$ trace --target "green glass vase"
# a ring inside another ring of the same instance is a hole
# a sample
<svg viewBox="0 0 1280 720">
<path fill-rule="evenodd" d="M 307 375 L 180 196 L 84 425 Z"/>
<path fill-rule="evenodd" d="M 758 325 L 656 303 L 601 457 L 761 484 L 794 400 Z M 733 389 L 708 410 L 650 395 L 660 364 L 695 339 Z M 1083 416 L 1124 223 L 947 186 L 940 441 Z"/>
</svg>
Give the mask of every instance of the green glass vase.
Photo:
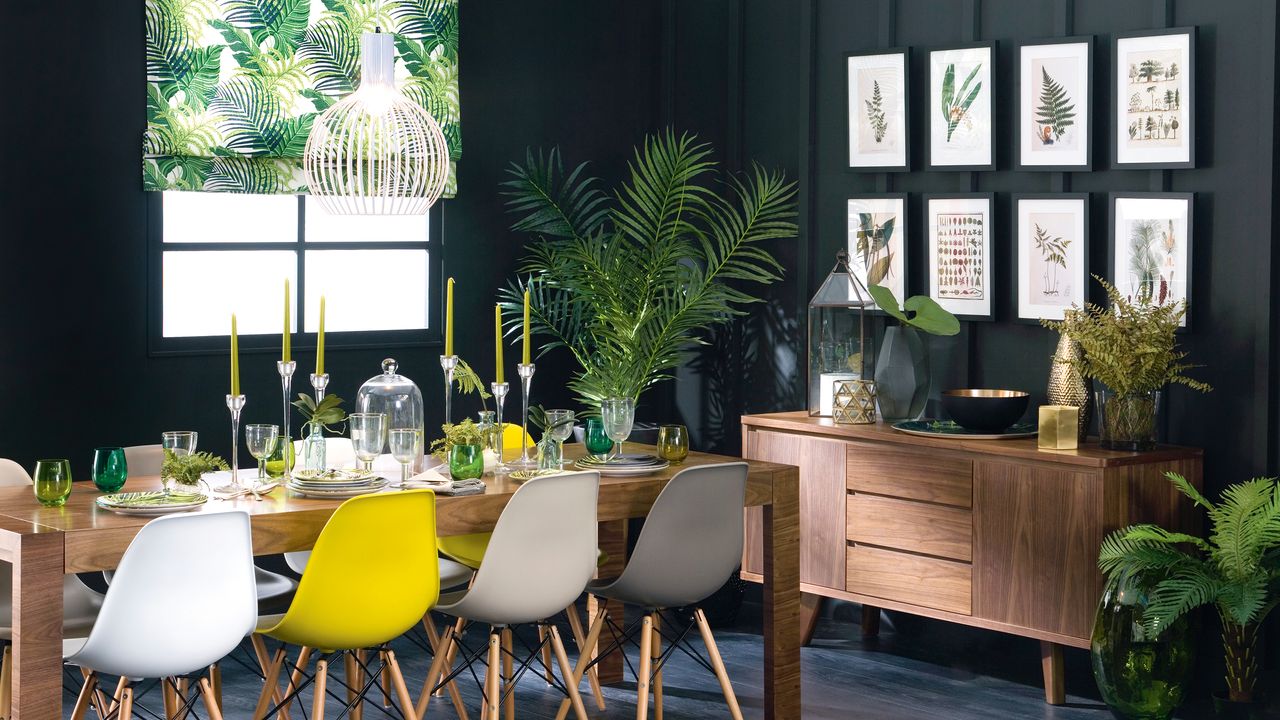
<svg viewBox="0 0 1280 720">
<path fill-rule="evenodd" d="M 1142 629 L 1143 615 L 1147 602 L 1146 583 L 1133 578 L 1123 578 L 1108 583 L 1098 609 L 1091 639 L 1091 659 L 1094 676 L 1102 698 L 1118 720 L 1168 720 L 1184 699 L 1194 664 L 1195 633 L 1186 615 L 1157 636 L 1152 638 Z"/>
<path fill-rule="evenodd" d="M 448 463 L 450 474 L 454 480 L 462 480 L 480 478 L 484 472 L 484 447 L 478 444 L 473 445 L 452 445 L 449 450 Z"/>
</svg>

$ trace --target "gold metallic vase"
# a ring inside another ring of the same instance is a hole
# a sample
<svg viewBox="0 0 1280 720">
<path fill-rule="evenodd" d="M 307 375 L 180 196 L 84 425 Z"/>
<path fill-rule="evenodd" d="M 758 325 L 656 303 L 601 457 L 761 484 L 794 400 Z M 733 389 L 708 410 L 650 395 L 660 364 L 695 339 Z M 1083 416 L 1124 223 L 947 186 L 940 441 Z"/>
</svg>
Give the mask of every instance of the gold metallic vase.
<svg viewBox="0 0 1280 720">
<path fill-rule="evenodd" d="M 1062 333 L 1051 363 L 1047 392 L 1048 403 L 1052 405 L 1072 406 L 1079 408 L 1078 425 L 1078 438 L 1081 443 L 1085 440 L 1091 424 L 1093 413 L 1093 401 L 1088 382 L 1073 363 L 1079 361 L 1083 356 L 1079 344 L 1065 333 Z"/>
</svg>

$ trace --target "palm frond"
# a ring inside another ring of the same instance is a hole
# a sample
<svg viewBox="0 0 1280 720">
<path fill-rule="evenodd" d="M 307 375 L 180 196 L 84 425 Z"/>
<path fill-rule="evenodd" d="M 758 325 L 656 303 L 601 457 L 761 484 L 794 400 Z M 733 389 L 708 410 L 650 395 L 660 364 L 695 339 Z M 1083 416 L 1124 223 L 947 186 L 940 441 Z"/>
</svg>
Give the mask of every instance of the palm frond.
<svg viewBox="0 0 1280 720">
<path fill-rule="evenodd" d="M 585 238 L 595 233 L 608 217 L 608 197 L 597 187 L 598 179 L 584 175 L 588 163 L 579 164 L 566 178 L 560 153 L 557 147 L 548 153 L 541 152 L 535 157 L 532 151 L 527 151 L 524 165 L 514 163 L 507 169 L 511 179 L 502 183 L 507 201 L 508 212 L 521 216 L 512 229 L 558 238 Z"/>
<path fill-rule="evenodd" d="M 1158 582 L 1149 594 L 1147 607 L 1144 612 L 1143 625 L 1152 636 L 1157 635 L 1178 619 L 1195 608 L 1214 603 L 1224 586 L 1203 564 L 1187 564 L 1179 567 L 1168 577 Z"/>
</svg>

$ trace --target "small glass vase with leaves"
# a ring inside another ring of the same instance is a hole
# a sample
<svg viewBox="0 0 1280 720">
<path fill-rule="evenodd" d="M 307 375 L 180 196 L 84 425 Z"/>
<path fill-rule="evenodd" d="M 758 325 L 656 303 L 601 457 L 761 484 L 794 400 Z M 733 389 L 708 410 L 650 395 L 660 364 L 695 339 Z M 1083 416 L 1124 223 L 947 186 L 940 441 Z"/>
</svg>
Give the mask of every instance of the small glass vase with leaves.
<svg viewBox="0 0 1280 720">
<path fill-rule="evenodd" d="M 546 410 L 540 406 L 534 406 L 529 409 L 529 425 L 541 431 L 542 435 L 536 446 L 538 462 L 537 470 L 560 470 L 563 463 L 562 442 L 571 435 L 574 418 L 572 411 L 562 410 Z"/>
<path fill-rule="evenodd" d="M 197 452 L 188 454 L 178 453 L 165 447 L 161 470 L 162 489 L 165 495 L 170 495 L 175 493 L 186 494 L 197 492 L 202 477 L 205 473 L 222 470 L 229 470 L 229 466 L 223 458 L 207 452 Z"/>
<path fill-rule="evenodd" d="M 484 459 L 485 439 L 480 426 L 469 419 L 464 419 L 458 423 L 441 425 L 444 436 L 433 441 L 431 447 L 433 455 L 447 464 L 451 477 L 456 480 L 480 478 L 484 472 Z"/>
<path fill-rule="evenodd" d="M 318 404 L 311 395 L 299 392 L 298 399 L 291 404 L 297 407 L 304 420 L 302 456 L 304 469 L 319 471 L 327 470 L 326 441 L 322 431 L 336 432 L 332 427 L 346 420 L 346 412 L 340 407 L 344 400 L 335 394 L 324 395 Z M 281 440 L 288 443 L 292 440 Z"/>
</svg>

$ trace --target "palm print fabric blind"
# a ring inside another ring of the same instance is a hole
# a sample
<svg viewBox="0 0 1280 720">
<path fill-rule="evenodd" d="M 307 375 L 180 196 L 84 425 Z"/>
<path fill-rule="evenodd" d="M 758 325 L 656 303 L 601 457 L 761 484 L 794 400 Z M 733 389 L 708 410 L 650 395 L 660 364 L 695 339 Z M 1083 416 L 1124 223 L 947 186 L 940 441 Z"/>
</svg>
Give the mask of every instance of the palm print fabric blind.
<svg viewBox="0 0 1280 720">
<path fill-rule="evenodd" d="M 447 139 L 453 168 L 444 197 L 455 196 L 456 163 L 461 154 L 458 76 L 458 0 L 146 0 L 147 112 L 143 165 L 144 189 L 276 194 L 306 193 L 301 157 L 315 116 L 356 89 L 359 83 L 361 35 L 379 28 L 395 35 L 397 84 L 407 98 L 422 105 L 437 120 Z"/>
</svg>

